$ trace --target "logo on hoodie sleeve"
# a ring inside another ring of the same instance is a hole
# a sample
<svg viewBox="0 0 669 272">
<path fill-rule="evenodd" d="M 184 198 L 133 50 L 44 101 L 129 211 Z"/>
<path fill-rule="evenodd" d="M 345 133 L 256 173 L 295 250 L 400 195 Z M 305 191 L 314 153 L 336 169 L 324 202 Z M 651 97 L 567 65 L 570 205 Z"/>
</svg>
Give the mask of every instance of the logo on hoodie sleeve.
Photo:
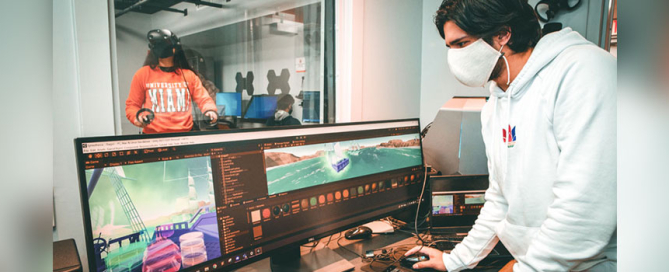
<svg viewBox="0 0 669 272">
<path fill-rule="evenodd" d="M 516 128 L 514 125 L 513 129 L 509 124 L 508 129 L 502 129 L 503 131 L 503 141 L 508 144 L 508 148 L 511 148 L 515 146 L 516 138 L 516 134 L 515 130 Z"/>
</svg>

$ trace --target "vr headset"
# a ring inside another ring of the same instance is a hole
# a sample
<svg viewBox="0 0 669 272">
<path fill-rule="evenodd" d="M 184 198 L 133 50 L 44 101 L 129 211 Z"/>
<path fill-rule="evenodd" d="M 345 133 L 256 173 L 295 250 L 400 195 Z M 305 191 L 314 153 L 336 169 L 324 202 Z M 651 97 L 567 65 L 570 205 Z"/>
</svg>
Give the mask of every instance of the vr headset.
<svg viewBox="0 0 669 272">
<path fill-rule="evenodd" d="M 149 42 L 148 46 L 154 56 L 158 58 L 165 58 L 170 57 L 174 55 L 173 49 L 181 50 L 181 46 L 180 39 L 176 35 L 169 30 L 165 29 L 155 29 L 148 32 L 147 37 Z"/>
</svg>

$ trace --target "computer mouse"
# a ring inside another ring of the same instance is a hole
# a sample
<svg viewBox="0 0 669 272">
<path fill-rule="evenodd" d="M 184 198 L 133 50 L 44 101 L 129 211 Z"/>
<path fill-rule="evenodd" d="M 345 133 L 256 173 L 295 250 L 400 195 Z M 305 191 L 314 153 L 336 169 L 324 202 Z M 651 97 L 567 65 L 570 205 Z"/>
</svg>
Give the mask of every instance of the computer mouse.
<svg viewBox="0 0 669 272">
<path fill-rule="evenodd" d="M 359 226 L 355 228 L 350 230 L 345 233 L 345 238 L 350 240 L 355 239 L 366 239 L 370 238 L 372 234 L 372 230 L 368 227 L 364 226 Z"/>
<path fill-rule="evenodd" d="M 429 256 L 419 253 L 417 253 L 412 255 L 403 257 L 400 261 L 401 265 L 408 268 L 412 268 L 415 263 L 429 260 Z"/>
</svg>

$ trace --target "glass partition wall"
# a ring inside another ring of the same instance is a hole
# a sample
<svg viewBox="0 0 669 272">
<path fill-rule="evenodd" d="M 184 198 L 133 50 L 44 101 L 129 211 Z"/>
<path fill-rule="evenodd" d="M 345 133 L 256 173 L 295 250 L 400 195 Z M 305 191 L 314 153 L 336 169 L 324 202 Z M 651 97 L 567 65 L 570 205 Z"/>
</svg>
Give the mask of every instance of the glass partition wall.
<svg viewBox="0 0 669 272">
<path fill-rule="evenodd" d="M 219 115 L 230 126 L 240 128 L 265 126 L 267 118 L 273 118 L 277 100 L 287 94 L 295 98 L 291 115 L 305 125 L 329 122 L 334 116 L 334 85 L 333 77 L 327 74 L 334 72 L 334 47 L 333 19 L 334 9 L 333 0 L 243 0 L 177 1 L 145 0 L 113 0 L 114 12 L 112 21 L 115 26 L 112 33 L 116 37 L 112 44 L 115 69 L 115 90 L 118 95 L 118 109 L 121 126 L 121 134 L 137 134 L 140 130 L 125 117 L 125 104 L 133 77 L 142 66 L 149 51 L 146 33 L 153 29 L 169 29 L 179 37 L 189 64 L 197 74 L 212 99 L 216 102 Z M 194 130 L 220 129 L 206 125 L 205 118 L 197 106 L 193 103 Z"/>
</svg>

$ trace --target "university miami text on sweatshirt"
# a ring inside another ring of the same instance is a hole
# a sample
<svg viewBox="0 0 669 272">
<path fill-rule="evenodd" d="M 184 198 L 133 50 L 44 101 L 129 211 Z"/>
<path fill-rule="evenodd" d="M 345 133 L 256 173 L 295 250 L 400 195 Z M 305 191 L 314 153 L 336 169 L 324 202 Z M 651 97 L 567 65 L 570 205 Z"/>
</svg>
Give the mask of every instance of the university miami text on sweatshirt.
<svg viewBox="0 0 669 272">
<path fill-rule="evenodd" d="M 151 109 L 155 114 L 155 119 L 143 129 L 144 133 L 184 132 L 192 130 L 193 122 L 191 101 L 195 101 L 203 113 L 212 110 L 216 112 L 216 106 L 199 79 L 192 71 L 179 69 L 175 72 L 164 72 L 158 67 L 152 69 L 148 66 L 144 66 L 137 71 L 132 80 L 129 96 L 126 101 L 126 117 L 131 123 L 135 121 L 137 112 L 142 108 Z"/>
</svg>

